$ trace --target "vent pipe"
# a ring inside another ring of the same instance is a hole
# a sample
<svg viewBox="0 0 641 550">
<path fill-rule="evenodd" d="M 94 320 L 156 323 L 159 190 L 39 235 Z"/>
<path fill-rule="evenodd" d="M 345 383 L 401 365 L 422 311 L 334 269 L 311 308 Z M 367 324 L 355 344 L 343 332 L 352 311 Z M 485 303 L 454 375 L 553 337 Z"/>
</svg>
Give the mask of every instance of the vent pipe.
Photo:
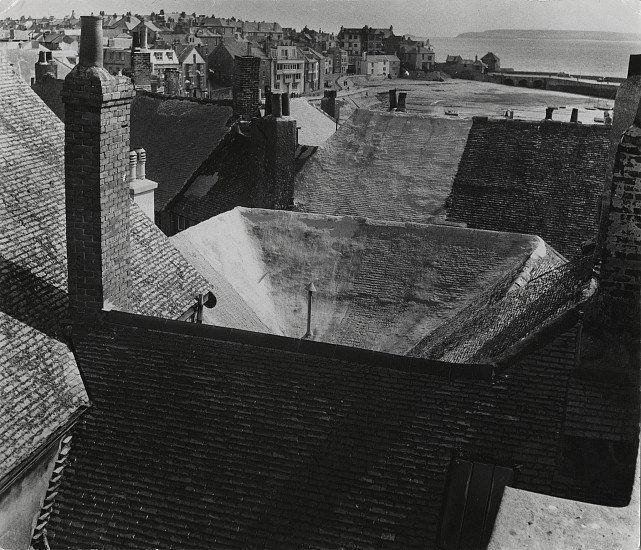
<svg viewBox="0 0 641 550">
<path fill-rule="evenodd" d="M 79 49 L 79 65 L 83 67 L 103 67 L 103 46 L 102 17 L 96 16 L 81 16 L 81 39 Z"/>
<path fill-rule="evenodd" d="M 289 93 L 286 93 L 282 94 L 282 116 L 290 116 L 290 98 Z"/>
<path fill-rule="evenodd" d="M 307 326 L 307 330 L 303 338 L 307 338 L 311 336 L 311 321 L 312 303 L 312 299 L 313 293 L 317 290 L 312 281 L 305 287 L 308 292 L 308 305 Z"/>
</svg>

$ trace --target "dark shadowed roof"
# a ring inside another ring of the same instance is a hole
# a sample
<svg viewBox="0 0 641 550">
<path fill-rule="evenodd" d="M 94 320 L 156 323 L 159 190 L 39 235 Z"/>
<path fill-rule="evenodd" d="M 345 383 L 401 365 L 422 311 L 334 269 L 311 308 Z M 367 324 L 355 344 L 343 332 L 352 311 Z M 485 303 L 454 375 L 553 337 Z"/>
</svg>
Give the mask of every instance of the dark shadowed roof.
<svg viewBox="0 0 641 550">
<path fill-rule="evenodd" d="M 72 462 L 67 468 L 49 529 L 52 548 L 210 548 L 214 547 L 379 548 L 431 548 L 435 543 L 449 466 L 459 452 L 520 466 L 515 486 L 530 490 L 549 490 L 564 408 L 565 387 L 574 354 L 558 352 L 574 340 L 566 335 L 546 352 L 560 356 L 555 364 L 538 364 L 536 355 L 510 369 L 510 376 L 490 382 L 487 368 L 450 365 L 300 340 L 150 319 L 110 312 L 104 324 L 74 338 L 79 359 L 95 404 L 75 432 Z"/>
<path fill-rule="evenodd" d="M 296 177 L 295 197 L 296 208 L 302 211 L 336 215 L 355 215 L 387 220 L 429 223 L 437 216 L 443 216 L 445 200 L 449 192 L 468 134 L 469 122 L 416 115 L 358 110 L 320 148 Z"/>
<path fill-rule="evenodd" d="M 189 177 L 208 156 L 228 130 L 226 123 L 232 112 L 231 108 L 204 103 L 174 99 L 166 99 L 139 94 L 134 99 L 131 109 L 131 144 L 133 148 L 143 147 L 147 154 L 146 174 L 148 178 L 158 183 L 158 188 L 155 193 L 155 211 L 161 210 L 182 187 Z"/>
<path fill-rule="evenodd" d="M 468 227 L 536 234 L 569 259 L 581 256 L 580 243 L 595 237 L 597 228 L 598 202 L 604 185 L 611 128 L 595 125 L 584 125 L 554 121 L 536 122 L 475 117 L 449 198 L 448 219 L 467 223 Z"/>
<path fill-rule="evenodd" d="M 64 183 L 64 126 L 29 87 L 0 59 L 0 101 L 6 108 L 0 111 L 0 246 L 2 286 L 2 311 L 50 335 L 58 335 L 60 319 L 67 313 L 67 276 Z M 216 290 L 211 282 L 204 279 L 178 252 L 136 205 L 132 203 L 131 222 L 132 312 L 177 318 L 193 305 L 195 294 Z M 218 322 L 255 330 L 265 329 L 242 301 L 236 298 L 231 302 L 224 301 L 208 313 L 211 322 Z"/>
<path fill-rule="evenodd" d="M 530 271 L 561 264 L 563 260 L 539 238 L 527 235 L 471 230 L 452 226 L 385 222 L 347 216 L 341 217 L 273 210 L 237 208 L 192 227 L 171 238 L 172 243 L 210 280 L 223 275 L 273 332 L 300 338 L 306 331 L 307 298 L 306 285 L 312 280 L 318 289 L 314 296 L 312 323 L 313 339 L 403 354 L 484 291 L 507 278 L 510 283 L 521 279 L 525 264 Z"/>
</svg>

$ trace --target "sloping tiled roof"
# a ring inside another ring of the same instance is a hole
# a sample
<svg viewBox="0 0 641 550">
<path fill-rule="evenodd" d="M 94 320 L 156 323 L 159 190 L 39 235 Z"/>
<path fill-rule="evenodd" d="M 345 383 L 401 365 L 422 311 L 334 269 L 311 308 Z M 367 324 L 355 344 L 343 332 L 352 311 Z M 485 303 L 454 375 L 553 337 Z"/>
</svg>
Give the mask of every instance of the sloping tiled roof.
<svg viewBox="0 0 641 550">
<path fill-rule="evenodd" d="M 487 292 L 451 319 L 426 336 L 409 354 L 417 356 L 448 361 L 471 363 L 494 360 L 562 314 L 579 304 L 585 302 L 594 292 L 596 283 L 591 283 L 593 258 L 589 257 L 559 266 L 552 263 L 549 271 L 538 275 L 527 272 L 521 282 L 522 286 L 516 286 L 506 280 L 504 285 L 499 285 Z"/>
<path fill-rule="evenodd" d="M 29 87 L 0 59 L 0 101 L 4 107 L 0 112 L 0 253 L 2 260 L 3 304 L 5 312 L 49 335 L 58 335 L 60 319 L 67 313 L 67 276 L 64 183 L 64 126 Z M 132 310 L 137 313 L 177 318 L 194 304 L 196 294 L 216 290 L 189 265 L 150 220 L 132 202 L 131 221 Z M 232 304 L 219 304 L 220 309 L 210 311 L 211 319 L 225 319 L 233 326 L 239 325 L 251 330 L 265 329 L 238 299 Z"/>
<path fill-rule="evenodd" d="M 426 225 L 383 222 L 346 216 L 338 217 L 273 210 L 237 208 L 192 227 L 172 237 L 172 243 L 211 280 L 210 271 L 223 275 L 273 332 L 301 338 L 306 330 L 307 300 L 306 285 L 312 280 L 317 288 L 313 301 L 312 326 L 313 339 L 328 342 L 403 354 L 435 328 L 454 315 L 481 293 L 509 276 L 511 283 L 523 270 L 523 263 L 536 270 L 544 262 L 558 265 L 561 261 L 539 238 L 525 235 L 480 231 L 440 225 Z"/>
<path fill-rule="evenodd" d="M 462 120 L 451 120 L 424 116 L 357 110 L 316 153 L 297 176 L 294 196 L 296 208 L 302 211 L 336 215 L 349 215 L 366 216 L 376 219 L 430 223 L 435 217 L 444 215 L 444 202 L 450 190 L 460 157 L 464 149 L 470 124 Z"/>
<path fill-rule="evenodd" d="M 361 351 L 273 336 L 253 335 L 150 319 L 136 319 L 111 311 L 102 327 L 91 328 L 74 342 L 94 403 L 74 435 L 74 456 L 65 473 L 48 534 L 53 548 L 284 548 L 431 548 L 435 543 L 450 460 L 460 452 L 519 466 L 516 487 L 546 492 L 550 486 L 564 410 L 565 387 L 574 356 L 543 367 L 533 357 L 496 382 L 451 378 L 448 365 L 383 354 L 376 356 Z M 567 345 L 566 338 L 549 351 Z"/>
<path fill-rule="evenodd" d="M 59 430 L 69 423 L 81 408 L 88 406 L 89 400 L 74 357 L 65 345 L 5 313 L 2 301 L 6 289 L 3 285 L 0 296 L 0 427 L 0 481 L 46 442 Z"/>
<path fill-rule="evenodd" d="M 221 43 L 221 47 L 225 48 L 230 53 L 232 57 L 242 57 L 247 55 L 249 46 L 252 56 L 261 58 L 262 59 L 266 59 L 267 55 L 263 52 L 261 48 L 249 41 L 226 38 Z"/>
<path fill-rule="evenodd" d="M 146 171 L 148 178 L 158 183 L 158 188 L 155 192 L 155 210 L 160 212 L 182 187 L 191 175 L 213 150 L 222 137 L 229 130 L 225 125 L 232 112 L 231 108 L 202 103 L 172 99 L 165 99 L 138 94 L 134 99 L 131 110 L 131 145 L 136 148 L 141 147 L 146 150 L 147 158 Z"/>
<path fill-rule="evenodd" d="M 584 125 L 552 121 L 536 122 L 475 117 L 449 198 L 448 219 L 467 223 L 468 227 L 535 234 L 540 236 L 558 251 L 569 258 L 581 256 L 580 243 L 594 237 L 597 229 L 598 204 L 603 188 L 608 160 L 610 128 L 596 125 Z"/>
<path fill-rule="evenodd" d="M 305 98 L 295 98 L 290 100 L 290 109 L 291 117 L 295 119 L 300 130 L 298 134 L 298 143 L 303 145 L 314 146 L 320 146 L 336 132 L 336 124 L 334 120 L 318 108 L 311 104 Z"/>
</svg>

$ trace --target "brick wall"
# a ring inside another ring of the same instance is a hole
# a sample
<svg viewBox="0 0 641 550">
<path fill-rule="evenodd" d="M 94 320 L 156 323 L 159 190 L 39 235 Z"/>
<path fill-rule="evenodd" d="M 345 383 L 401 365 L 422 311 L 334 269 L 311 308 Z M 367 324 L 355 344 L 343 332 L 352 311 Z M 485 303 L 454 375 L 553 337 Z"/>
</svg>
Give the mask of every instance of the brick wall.
<svg viewBox="0 0 641 550">
<path fill-rule="evenodd" d="M 260 74 L 261 62 L 260 58 L 248 56 L 237 56 L 235 59 L 235 69 L 233 83 L 233 91 L 234 113 L 240 115 L 244 119 L 249 119 L 255 114 L 259 107 L 260 103 L 259 95 L 260 85 Z"/>
<path fill-rule="evenodd" d="M 111 306 L 126 310 L 129 306 L 130 273 L 129 214 L 130 202 L 128 185 L 125 180 L 129 147 L 130 104 L 134 93 L 128 78 L 111 76 L 105 69 L 96 67 L 89 68 L 79 65 L 66 77 L 63 89 L 63 100 L 65 104 L 65 175 L 69 303 L 71 312 L 80 313 Z"/>
</svg>

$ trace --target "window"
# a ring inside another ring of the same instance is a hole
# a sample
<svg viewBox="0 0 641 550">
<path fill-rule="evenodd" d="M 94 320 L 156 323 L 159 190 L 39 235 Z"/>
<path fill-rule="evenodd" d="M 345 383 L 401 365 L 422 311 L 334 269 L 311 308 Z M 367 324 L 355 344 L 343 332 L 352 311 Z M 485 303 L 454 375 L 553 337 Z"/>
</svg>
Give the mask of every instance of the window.
<svg viewBox="0 0 641 550">
<path fill-rule="evenodd" d="M 446 493 L 438 542 L 438 548 L 442 550 L 483 549 L 487 547 L 505 487 L 513 483 L 514 474 L 512 469 L 493 465 L 462 460 L 454 460 L 450 468 L 448 488 Z"/>
<path fill-rule="evenodd" d="M 162 60 L 162 53 L 160 52 L 155 52 L 154 54 L 154 58 L 157 60 Z"/>
</svg>

